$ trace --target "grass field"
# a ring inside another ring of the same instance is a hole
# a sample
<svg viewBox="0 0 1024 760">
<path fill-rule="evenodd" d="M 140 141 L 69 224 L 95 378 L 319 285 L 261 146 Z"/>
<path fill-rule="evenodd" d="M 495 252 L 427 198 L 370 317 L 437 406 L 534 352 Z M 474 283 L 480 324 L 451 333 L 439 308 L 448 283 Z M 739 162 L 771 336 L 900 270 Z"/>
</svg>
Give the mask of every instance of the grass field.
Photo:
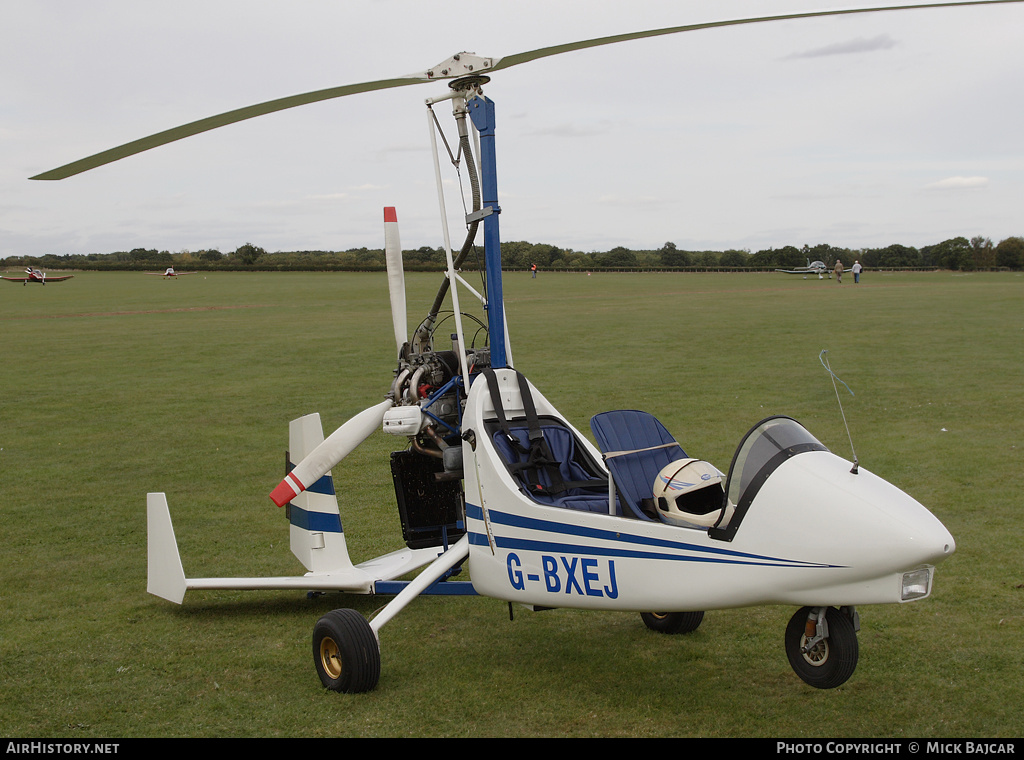
<svg viewBox="0 0 1024 760">
<path fill-rule="evenodd" d="M 381 599 L 264 592 L 191 592 L 180 608 L 146 593 L 145 493 L 166 491 L 186 571 L 191 576 L 292 575 L 303 571 L 288 549 L 286 519 L 267 497 L 282 475 L 289 419 L 319 410 L 327 432 L 387 393 L 394 353 L 384 274 L 209 274 L 169 280 L 127 273 L 84 274 L 47 287 L 0 285 L 4 359 L 0 367 L 0 542 L 4 548 L 0 594 L 0 736 L 11 737 L 569 736 L 574 737 L 1020 737 L 1024 731 L 1024 574 L 1020 522 L 1024 442 L 1024 276 L 866 273 L 860 285 L 772 274 L 508 274 L 505 283 L 514 363 L 582 430 L 593 413 L 617 407 L 654 411 L 689 451 L 726 469 L 739 438 L 759 419 L 778 412 L 794 416 L 837 454 L 850 451 L 831 380 L 817 358 L 827 348 L 832 368 L 857 395 L 839 389 L 860 464 L 906 490 L 936 513 L 957 539 L 957 553 L 939 568 L 934 596 L 916 604 L 862 608 L 859 667 L 851 680 L 836 691 L 811 690 L 792 673 L 783 650 L 783 631 L 792 609 L 771 607 L 709 613 L 697 633 L 672 638 L 648 632 L 636 615 L 566 611 L 532 613 L 480 598 L 422 597 L 381 630 L 383 670 L 377 691 L 351 696 L 324 692 L 314 671 L 310 643 L 313 624 L 325 610 L 346 605 L 370 614 Z M 402 544 L 386 456 L 402 442 L 378 433 L 334 471 L 351 555 L 357 563 Z M 436 290 L 440 275 L 409 275 L 410 314 L 417 318 Z"/>
</svg>

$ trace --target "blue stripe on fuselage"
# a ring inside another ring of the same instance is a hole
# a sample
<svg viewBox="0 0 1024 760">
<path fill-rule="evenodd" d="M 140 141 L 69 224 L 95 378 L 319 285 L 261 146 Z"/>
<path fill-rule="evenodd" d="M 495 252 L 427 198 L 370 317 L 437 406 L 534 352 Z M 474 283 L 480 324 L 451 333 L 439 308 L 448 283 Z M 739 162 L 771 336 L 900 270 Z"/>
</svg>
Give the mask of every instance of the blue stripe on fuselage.
<svg viewBox="0 0 1024 760">
<path fill-rule="evenodd" d="M 524 517 L 488 509 L 488 519 L 491 524 L 502 525 L 547 533 L 552 538 L 516 538 L 500 537 L 495 539 L 496 545 L 501 549 L 571 553 L 624 558 L 655 559 L 724 564 L 814 568 L 833 567 L 830 565 L 741 552 L 723 548 L 709 547 L 686 542 L 629 534 L 619 530 L 598 529 L 559 521 Z M 599 546 L 583 543 L 568 543 L 560 539 L 571 537 L 577 540 L 593 539 L 615 542 L 615 546 Z M 480 507 L 466 502 L 466 517 L 483 521 L 483 511 Z M 476 545 L 487 545 L 488 541 L 486 534 L 471 531 L 470 542 Z M 680 555 L 680 551 L 693 553 Z"/>
</svg>

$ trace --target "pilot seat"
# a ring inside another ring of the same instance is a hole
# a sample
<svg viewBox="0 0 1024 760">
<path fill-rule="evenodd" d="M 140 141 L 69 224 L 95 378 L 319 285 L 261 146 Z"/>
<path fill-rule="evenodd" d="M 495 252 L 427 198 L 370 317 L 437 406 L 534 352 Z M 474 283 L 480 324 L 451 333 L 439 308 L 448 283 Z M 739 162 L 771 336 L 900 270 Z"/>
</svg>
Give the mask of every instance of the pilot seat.
<svg viewBox="0 0 1024 760">
<path fill-rule="evenodd" d="M 688 457 L 685 451 L 659 420 L 649 413 L 636 410 L 616 410 L 597 414 L 591 420 L 591 428 L 612 478 L 617 493 L 627 508 L 623 513 L 642 520 L 663 522 L 687 527 L 707 529 L 717 524 L 724 513 L 725 499 L 721 473 L 709 463 Z"/>
</svg>

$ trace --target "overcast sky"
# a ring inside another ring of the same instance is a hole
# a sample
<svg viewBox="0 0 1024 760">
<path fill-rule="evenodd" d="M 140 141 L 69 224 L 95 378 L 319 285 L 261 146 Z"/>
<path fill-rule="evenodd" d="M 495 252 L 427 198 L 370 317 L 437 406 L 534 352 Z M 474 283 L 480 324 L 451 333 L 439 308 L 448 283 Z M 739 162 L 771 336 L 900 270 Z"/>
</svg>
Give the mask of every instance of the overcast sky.
<svg viewBox="0 0 1024 760">
<path fill-rule="evenodd" d="M 445 83 L 433 83 L 352 96 L 269 115 L 177 142 L 61 181 L 30 181 L 28 177 L 140 137 L 224 111 L 296 93 L 420 72 L 462 50 L 498 57 L 555 44 L 631 31 L 717 20 L 861 6 L 800 0 L 534 0 L 434 3 L 417 0 L 178 0 L 162 3 L 133 0 L 4 0 L 0 20 L 0 256 L 113 252 L 138 247 L 175 251 L 215 248 L 227 252 L 248 241 L 269 251 L 383 246 L 382 207 L 397 206 L 404 248 L 442 245 L 424 98 L 447 92 Z M 1022 95 L 1024 3 L 1005 5 L 906 11 L 766 23 L 693 32 L 570 53 L 496 72 L 484 92 L 496 103 L 502 239 L 549 243 L 582 251 L 659 248 L 669 240 L 682 249 L 749 249 L 823 243 L 854 248 L 901 244 L 919 247 L 955 237 L 1024 235 L 1024 99 Z M 461 242 L 457 175 L 446 171 L 453 242 Z M 451 137 L 450 107 L 436 109 Z"/>
</svg>

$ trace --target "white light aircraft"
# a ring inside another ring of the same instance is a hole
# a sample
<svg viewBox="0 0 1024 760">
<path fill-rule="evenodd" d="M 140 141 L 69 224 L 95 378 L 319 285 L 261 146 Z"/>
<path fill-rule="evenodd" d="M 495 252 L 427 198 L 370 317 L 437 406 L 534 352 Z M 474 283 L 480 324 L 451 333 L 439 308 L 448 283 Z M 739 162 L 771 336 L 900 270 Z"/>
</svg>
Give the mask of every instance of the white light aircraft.
<svg viewBox="0 0 1024 760">
<path fill-rule="evenodd" d="M 297 577 L 188 579 L 183 572 L 164 493 L 148 494 L 149 591 L 179 604 L 188 589 L 228 588 L 330 590 L 394 596 L 370 621 L 347 607 L 324 615 L 313 627 L 313 662 L 323 684 L 334 691 L 359 692 L 376 688 L 380 671 L 380 630 L 421 593 L 475 593 L 534 608 L 636 611 L 650 629 L 679 634 L 697 629 L 706 611 L 760 605 L 791 605 L 797 608 L 784 634 L 785 649 L 796 675 L 815 688 L 834 688 L 852 676 L 858 660 L 859 606 L 920 601 L 932 593 L 935 566 L 955 552 L 954 538 L 929 510 L 892 484 L 830 451 L 794 419 L 778 416 L 759 421 L 744 435 L 726 472 L 688 454 L 653 415 L 635 410 L 604 411 L 590 420 L 596 447 L 513 364 L 502 295 L 494 104 L 481 89 L 499 70 L 574 50 L 713 27 L 829 15 L 1018 2 L 1022 0 L 983 1 L 820 12 L 699 24 L 613 36 L 498 58 L 461 53 L 422 73 L 291 96 L 187 124 L 39 175 L 36 179 L 60 179 L 199 132 L 295 106 L 372 90 L 451 80 L 448 93 L 427 100 L 441 218 L 446 220 L 432 106 L 450 100 L 472 187 L 466 243 L 455 252 L 443 223 L 447 271 L 426 319 L 409 335 L 396 211 L 384 211 L 385 246 L 398 363 L 386 395 L 325 438 L 315 413 L 290 423 L 288 472 L 270 498 L 288 511 L 292 549 L 309 572 Z M 334 488 L 333 469 L 369 436 L 380 429 L 404 443 L 390 460 L 406 548 L 356 565 L 349 558 Z M 474 288 L 459 271 L 481 225 L 484 239 L 484 287 Z M 463 312 L 460 297 L 481 304 L 487 324 Z M 440 347 L 438 329 L 452 319 L 451 347 Z M 439 316 L 446 298 L 451 299 L 451 316 Z M 464 568 L 470 581 L 452 580 Z"/>
<path fill-rule="evenodd" d="M 169 267 L 163 272 L 145 272 L 145 274 L 159 276 L 166 278 L 170 278 L 194 274 L 198 273 L 194 271 L 188 272 L 177 272 L 173 267 Z"/>
<path fill-rule="evenodd" d="M 774 271 L 789 274 L 800 274 L 805 275 L 812 274 L 816 274 L 819 279 L 824 279 L 825 274 L 831 279 L 831 275 L 824 262 L 819 260 L 812 262 L 808 259 L 807 266 L 789 270 L 781 269 L 777 269 Z"/>
</svg>

